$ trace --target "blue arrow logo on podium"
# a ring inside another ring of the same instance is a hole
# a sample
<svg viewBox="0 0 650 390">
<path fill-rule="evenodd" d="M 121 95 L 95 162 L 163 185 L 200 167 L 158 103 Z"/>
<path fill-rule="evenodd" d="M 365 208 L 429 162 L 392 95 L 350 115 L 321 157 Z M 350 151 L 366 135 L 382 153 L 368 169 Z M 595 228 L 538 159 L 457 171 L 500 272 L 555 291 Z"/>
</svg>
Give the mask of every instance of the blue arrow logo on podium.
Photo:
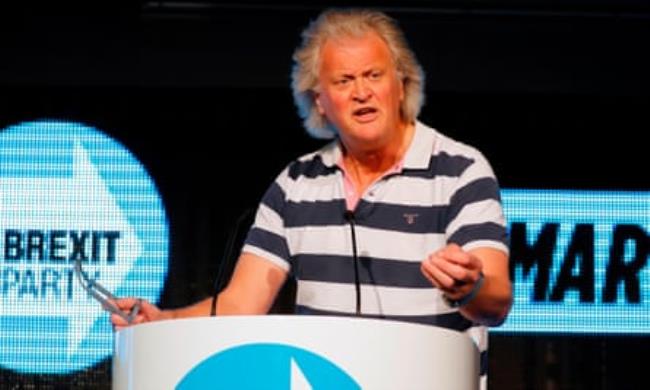
<svg viewBox="0 0 650 390">
<path fill-rule="evenodd" d="M 239 346 L 222 351 L 209 357 L 190 370 L 177 386 L 175 390 L 194 390 L 210 388 L 239 389 L 294 390 L 324 390 L 328 389 L 347 390 L 358 390 L 362 387 L 347 373 L 333 362 L 317 354 L 298 347 L 280 344 L 266 343 L 257 343 Z"/>
</svg>

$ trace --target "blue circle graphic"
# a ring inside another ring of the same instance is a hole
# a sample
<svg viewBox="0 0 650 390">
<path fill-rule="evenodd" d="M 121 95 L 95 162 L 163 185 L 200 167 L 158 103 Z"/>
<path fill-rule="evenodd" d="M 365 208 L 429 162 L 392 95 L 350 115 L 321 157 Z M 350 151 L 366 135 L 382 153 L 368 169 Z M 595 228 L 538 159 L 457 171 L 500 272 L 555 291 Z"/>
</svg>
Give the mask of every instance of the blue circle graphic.
<svg viewBox="0 0 650 390">
<path fill-rule="evenodd" d="M 93 298 L 82 289 L 73 271 L 75 262 L 80 260 L 87 276 L 117 296 L 135 296 L 157 301 L 162 290 L 168 266 L 168 223 L 161 197 L 146 169 L 125 147 L 96 128 L 79 123 L 53 120 L 22 122 L 0 131 L 0 366 L 23 373 L 68 373 L 94 365 L 111 355 L 113 338 L 109 316 Z"/>
<path fill-rule="evenodd" d="M 177 386 L 176 390 L 194 390 L 211 388 L 242 389 L 290 390 L 296 388 L 310 388 L 314 390 L 336 389 L 341 390 L 358 390 L 362 387 L 347 373 L 334 363 L 323 357 L 307 350 L 287 345 L 271 343 L 256 343 L 234 347 L 211 356 L 190 370 Z"/>
</svg>

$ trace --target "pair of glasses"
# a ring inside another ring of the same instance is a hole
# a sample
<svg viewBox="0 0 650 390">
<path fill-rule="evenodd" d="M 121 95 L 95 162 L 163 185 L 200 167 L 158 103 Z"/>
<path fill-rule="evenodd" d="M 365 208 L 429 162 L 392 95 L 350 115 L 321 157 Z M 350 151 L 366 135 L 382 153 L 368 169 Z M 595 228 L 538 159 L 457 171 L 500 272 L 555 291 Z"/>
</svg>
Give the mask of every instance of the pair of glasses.
<svg viewBox="0 0 650 390">
<path fill-rule="evenodd" d="M 103 309 L 119 316 L 131 325 L 140 310 L 141 302 L 139 299 L 128 314 L 119 308 L 114 302 L 118 299 L 99 283 L 89 278 L 82 268 L 81 259 L 76 259 L 74 267 L 74 271 L 83 289 L 97 301 L 100 303 Z"/>
</svg>

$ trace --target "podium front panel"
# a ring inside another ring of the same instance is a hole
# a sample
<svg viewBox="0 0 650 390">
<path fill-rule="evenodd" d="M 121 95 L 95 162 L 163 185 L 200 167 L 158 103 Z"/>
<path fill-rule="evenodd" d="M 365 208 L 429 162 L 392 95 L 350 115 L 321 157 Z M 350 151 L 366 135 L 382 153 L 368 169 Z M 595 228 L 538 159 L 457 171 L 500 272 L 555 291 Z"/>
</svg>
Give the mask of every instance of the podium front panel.
<svg viewBox="0 0 650 390">
<path fill-rule="evenodd" d="M 423 325 L 381 320 L 317 316 L 268 316 L 227 316 L 171 320 L 141 324 L 117 332 L 113 362 L 113 389 L 230 389 L 386 389 L 478 389 L 479 360 L 476 346 L 467 335 L 450 330 Z"/>
</svg>

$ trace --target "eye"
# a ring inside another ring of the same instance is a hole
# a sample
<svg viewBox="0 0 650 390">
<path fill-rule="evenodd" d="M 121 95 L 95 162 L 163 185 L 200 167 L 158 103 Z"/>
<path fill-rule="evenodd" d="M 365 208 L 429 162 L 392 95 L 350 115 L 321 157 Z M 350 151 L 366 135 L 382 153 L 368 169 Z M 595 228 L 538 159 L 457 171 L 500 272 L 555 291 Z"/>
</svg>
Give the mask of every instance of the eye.
<svg viewBox="0 0 650 390">
<path fill-rule="evenodd" d="M 380 79 L 381 75 L 381 72 L 377 71 L 373 72 L 372 72 L 369 77 L 372 80 L 376 80 Z"/>
</svg>

